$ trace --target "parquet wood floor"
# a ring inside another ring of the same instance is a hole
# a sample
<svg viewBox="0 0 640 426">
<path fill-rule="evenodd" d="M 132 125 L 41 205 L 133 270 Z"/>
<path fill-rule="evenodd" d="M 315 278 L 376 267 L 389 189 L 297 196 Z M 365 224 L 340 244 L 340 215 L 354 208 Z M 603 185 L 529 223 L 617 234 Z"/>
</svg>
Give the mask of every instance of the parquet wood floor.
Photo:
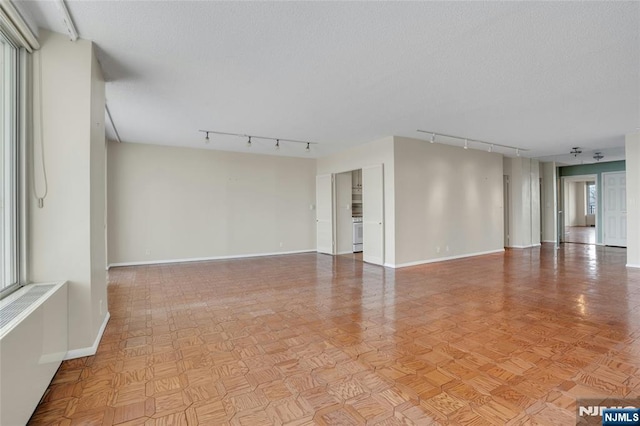
<svg viewBox="0 0 640 426">
<path fill-rule="evenodd" d="M 593 244 L 597 243 L 596 242 L 596 227 L 576 226 L 565 227 L 564 241 L 572 243 Z"/>
<path fill-rule="evenodd" d="M 550 246 L 393 270 L 366 264 L 348 257 L 305 254 L 239 260 L 118 268 L 109 271 L 109 304 L 111 318 L 95 356 L 63 362 L 29 424 L 92 425 L 236 425 L 463 424 L 574 424 L 576 397 L 640 396 L 640 271 L 625 268 L 624 249 L 571 244 L 557 250 Z"/>
</svg>

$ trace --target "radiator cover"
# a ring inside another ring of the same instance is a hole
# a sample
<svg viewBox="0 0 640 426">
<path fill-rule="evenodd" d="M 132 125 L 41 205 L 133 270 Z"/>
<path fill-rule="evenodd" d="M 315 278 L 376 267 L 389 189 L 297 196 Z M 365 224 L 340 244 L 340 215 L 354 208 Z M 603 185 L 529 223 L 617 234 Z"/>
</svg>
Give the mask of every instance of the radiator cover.
<svg viewBox="0 0 640 426">
<path fill-rule="evenodd" d="M 26 424 L 60 365 L 68 349 L 68 310 L 67 283 L 54 284 L 32 284 L 24 287 L 0 302 L 0 384 L 0 425 L 22 425 Z"/>
</svg>

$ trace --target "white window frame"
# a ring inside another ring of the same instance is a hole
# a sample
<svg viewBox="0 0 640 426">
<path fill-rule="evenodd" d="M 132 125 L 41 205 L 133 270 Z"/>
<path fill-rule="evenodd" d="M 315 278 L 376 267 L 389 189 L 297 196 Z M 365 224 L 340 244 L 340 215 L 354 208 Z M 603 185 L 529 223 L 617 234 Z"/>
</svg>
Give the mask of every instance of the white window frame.
<svg viewBox="0 0 640 426">
<path fill-rule="evenodd" d="M 21 130 L 25 105 L 23 65 L 25 60 L 24 51 L 3 31 L 0 35 L 3 42 L 2 53 L 3 57 L 2 86 L 2 105 L 0 109 L 2 124 L 2 164 L 2 194 L 0 206 L 3 211 L 1 223 L 2 229 L 2 234 L 0 254 L 2 263 L 0 270 L 0 299 L 19 288 L 24 282 L 24 260 L 22 247 L 24 207 L 23 199 L 24 179 L 24 153 L 23 136 Z"/>
</svg>

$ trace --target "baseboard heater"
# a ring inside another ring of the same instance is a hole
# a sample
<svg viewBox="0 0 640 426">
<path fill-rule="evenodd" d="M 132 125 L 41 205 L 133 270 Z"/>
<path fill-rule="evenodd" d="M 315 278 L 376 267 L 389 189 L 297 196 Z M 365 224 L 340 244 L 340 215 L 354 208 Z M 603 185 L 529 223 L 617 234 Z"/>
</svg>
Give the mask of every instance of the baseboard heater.
<svg viewBox="0 0 640 426">
<path fill-rule="evenodd" d="M 27 285 L 0 301 L 0 425 L 23 425 L 27 423 L 68 351 L 68 309 L 67 287 L 64 283 L 34 284 Z"/>
</svg>

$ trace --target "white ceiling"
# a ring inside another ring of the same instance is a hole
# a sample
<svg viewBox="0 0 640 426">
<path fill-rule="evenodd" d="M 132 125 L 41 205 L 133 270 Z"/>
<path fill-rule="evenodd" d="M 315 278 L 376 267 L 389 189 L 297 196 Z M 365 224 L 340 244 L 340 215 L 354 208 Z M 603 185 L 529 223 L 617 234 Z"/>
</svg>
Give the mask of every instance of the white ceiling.
<svg viewBox="0 0 640 426">
<path fill-rule="evenodd" d="M 340 2 L 66 1 L 81 37 L 95 42 L 107 82 L 107 102 L 123 142 L 130 142 L 247 151 L 244 138 L 213 138 L 207 146 L 199 129 L 313 141 L 318 143 L 308 155 L 302 145 L 284 145 L 278 155 L 321 156 L 390 135 L 429 139 L 415 130 L 424 129 L 528 149 L 523 155 L 550 159 L 577 146 L 590 153 L 600 150 L 624 155 L 624 135 L 640 128 L 640 2 Z M 18 8 L 40 27 L 65 33 L 58 11 L 50 1 L 17 1 Z M 255 140 L 251 152 L 275 153 L 272 142 Z M 579 161 L 593 162 L 592 153 Z"/>
</svg>

